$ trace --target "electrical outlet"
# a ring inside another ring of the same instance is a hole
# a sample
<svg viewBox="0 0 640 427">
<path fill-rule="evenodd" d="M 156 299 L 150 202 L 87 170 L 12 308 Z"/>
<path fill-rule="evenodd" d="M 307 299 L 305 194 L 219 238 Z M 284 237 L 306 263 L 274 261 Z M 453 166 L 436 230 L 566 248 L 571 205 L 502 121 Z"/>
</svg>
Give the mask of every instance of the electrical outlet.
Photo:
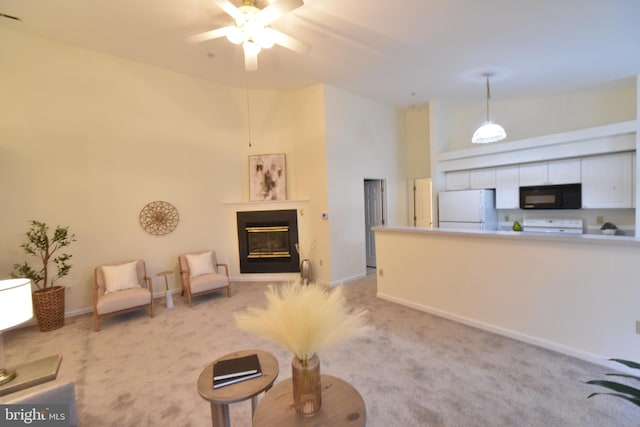
<svg viewBox="0 0 640 427">
<path fill-rule="evenodd" d="M 637 320 L 636 323 L 636 334 L 640 334 L 640 320 Z"/>
<path fill-rule="evenodd" d="M 505 221 L 509 221 L 510 220 L 510 216 L 509 215 L 505 215 Z"/>
<path fill-rule="evenodd" d="M 323 260 L 321 258 L 319 261 L 319 264 L 322 268 L 323 264 Z"/>
<path fill-rule="evenodd" d="M 600 224 L 604 224 L 604 216 L 596 216 L 596 223 L 602 225 Z"/>
<path fill-rule="evenodd" d="M 379 270 L 379 276 L 382 277 L 384 276 L 384 272 L 383 269 L 379 269 L 378 272 Z"/>
</svg>

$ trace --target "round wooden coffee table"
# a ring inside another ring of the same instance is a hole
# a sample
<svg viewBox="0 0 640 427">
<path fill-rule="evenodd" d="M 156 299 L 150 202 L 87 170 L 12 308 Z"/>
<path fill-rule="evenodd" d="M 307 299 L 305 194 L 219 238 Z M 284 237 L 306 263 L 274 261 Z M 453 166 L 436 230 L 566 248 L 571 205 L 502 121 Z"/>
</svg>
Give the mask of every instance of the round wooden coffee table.
<svg viewBox="0 0 640 427">
<path fill-rule="evenodd" d="M 212 426 L 230 427 L 229 404 L 252 398 L 252 416 L 256 409 L 258 395 L 272 386 L 279 373 L 279 363 L 272 354 L 259 350 L 243 350 L 223 356 L 209 364 L 201 373 L 197 382 L 198 391 L 201 397 L 210 402 L 212 421 Z M 257 353 L 262 372 L 262 376 L 216 389 L 213 389 L 213 366 L 216 361 L 245 356 Z"/>
<path fill-rule="evenodd" d="M 293 392 L 291 378 L 283 380 L 274 386 L 264 395 L 255 411 L 253 421 L 253 427 L 259 427 L 320 426 L 343 427 L 366 426 L 366 409 L 364 401 L 358 391 L 348 383 L 336 377 L 321 374 L 322 400 L 320 411 L 313 417 L 304 417 L 296 413 L 293 402 Z"/>
</svg>

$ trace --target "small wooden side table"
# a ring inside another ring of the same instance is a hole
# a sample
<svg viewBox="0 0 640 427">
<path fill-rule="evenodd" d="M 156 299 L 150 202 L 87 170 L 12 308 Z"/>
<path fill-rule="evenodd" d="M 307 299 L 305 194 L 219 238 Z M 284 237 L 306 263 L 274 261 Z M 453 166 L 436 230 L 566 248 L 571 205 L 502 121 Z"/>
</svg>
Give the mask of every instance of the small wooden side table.
<svg viewBox="0 0 640 427">
<path fill-rule="evenodd" d="M 168 270 L 157 273 L 157 276 L 164 276 L 166 289 L 165 299 L 166 301 L 166 306 L 167 308 L 171 308 L 173 307 L 173 303 L 172 294 L 170 293 L 168 283 L 167 276 L 174 273 L 172 270 Z"/>
<path fill-rule="evenodd" d="M 295 411 L 293 400 L 293 386 L 290 378 L 282 381 L 275 385 L 261 400 L 255 412 L 253 420 L 253 427 L 269 427 L 276 426 L 280 427 L 317 426 L 346 427 L 361 427 L 366 425 L 366 409 L 364 401 L 358 391 L 348 383 L 336 377 L 321 374 L 322 399 L 321 408 L 315 416 L 309 417 L 303 417 Z"/>
<path fill-rule="evenodd" d="M 197 382 L 197 388 L 201 397 L 210 402 L 213 427 L 230 427 L 229 404 L 252 398 L 252 417 L 258 403 L 258 395 L 272 386 L 279 373 L 279 365 L 277 359 L 270 353 L 259 350 L 242 350 L 224 356 L 209 364 L 201 373 Z M 257 353 L 262 372 L 262 376 L 213 390 L 213 366 L 216 361 L 246 356 Z"/>
</svg>

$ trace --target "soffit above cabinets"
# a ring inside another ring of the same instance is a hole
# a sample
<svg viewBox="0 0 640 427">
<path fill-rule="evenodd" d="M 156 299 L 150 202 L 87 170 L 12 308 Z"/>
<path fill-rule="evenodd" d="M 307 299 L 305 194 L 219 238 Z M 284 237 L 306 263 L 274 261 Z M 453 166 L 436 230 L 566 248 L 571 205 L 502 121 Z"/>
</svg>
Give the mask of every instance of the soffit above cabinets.
<svg viewBox="0 0 640 427">
<path fill-rule="evenodd" d="M 636 149 L 636 134 L 638 125 L 636 121 L 629 121 L 603 126 L 531 138 L 510 142 L 444 153 L 438 156 L 438 169 L 442 172 L 500 166 L 575 157 L 626 151 L 632 151 Z"/>
</svg>

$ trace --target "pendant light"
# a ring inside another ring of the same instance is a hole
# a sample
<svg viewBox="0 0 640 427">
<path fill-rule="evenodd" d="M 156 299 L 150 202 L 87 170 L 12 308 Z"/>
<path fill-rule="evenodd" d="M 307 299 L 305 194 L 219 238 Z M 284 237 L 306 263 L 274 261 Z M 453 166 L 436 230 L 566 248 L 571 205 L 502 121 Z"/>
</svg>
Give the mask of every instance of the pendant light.
<svg viewBox="0 0 640 427">
<path fill-rule="evenodd" d="M 490 91 L 490 87 L 489 78 L 494 74 L 490 73 L 484 73 L 483 75 L 486 79 L 486 121 L 474 133 L 472 137 L 472 143 L 480 144 L 494 142 L 502 140 L 506 138 L 506 133 L 503 127 L 490 121 L 489 109 Z"/>
</svg>

